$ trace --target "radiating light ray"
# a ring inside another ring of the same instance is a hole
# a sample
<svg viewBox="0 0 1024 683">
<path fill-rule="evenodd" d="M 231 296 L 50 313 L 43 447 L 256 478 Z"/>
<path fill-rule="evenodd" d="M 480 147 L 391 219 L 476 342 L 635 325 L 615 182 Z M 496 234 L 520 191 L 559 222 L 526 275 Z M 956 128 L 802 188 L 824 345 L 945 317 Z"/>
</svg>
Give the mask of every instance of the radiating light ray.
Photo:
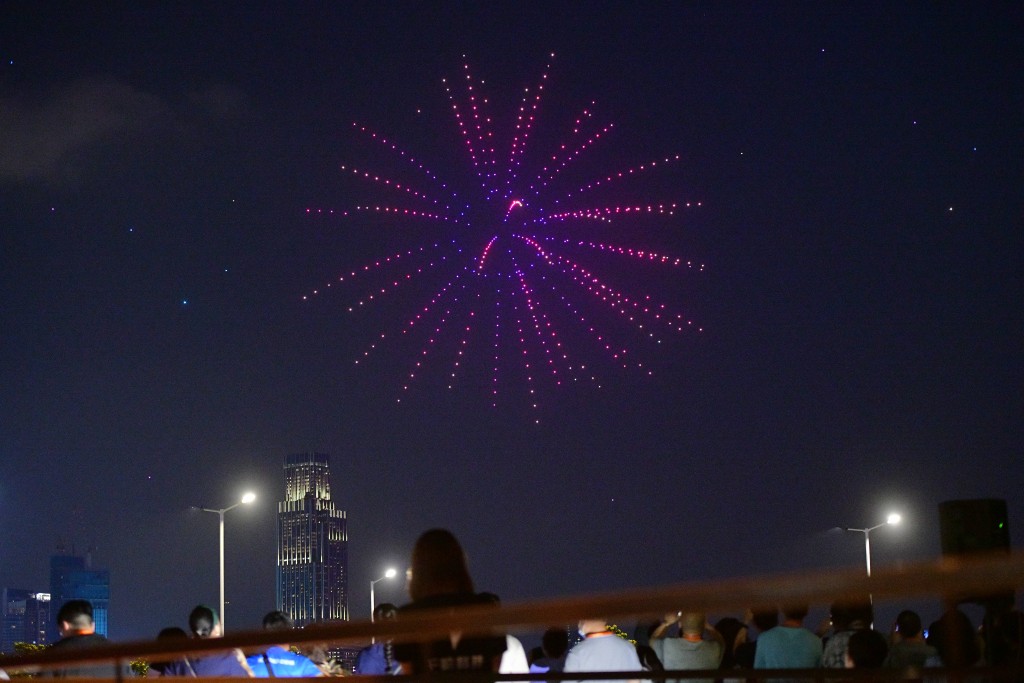
<svg viewBox="0 0 1024 683">
<path fill-rule="evenodd" d="M 397 181 L 370 172 L 348 167 L 341 165 L 340 167 L 342 171 L 350 172 L 356 176 L 376 184 L 380 184 L 389 189 L 399 190 L 412 196 L 437 206 L 442 206 L 446 210 L 451 211 L 451 207 L 412 188 Z"/>
<path fill-rule="evenodd" d="M 450 390 L 454 389 L 454 385 L 458 378 L 462 362 L 470 343 L 470 336 L 474 329 L 471 323 L 476 321 L 476 311 L 471 309 L 469 312 L 470 321 L 463 327 L 463 332 L 456 348 L 455 357 L 453 360 L 448 382 L 447 387 Z M 479 291 L 475 297 L 479 300 L 481 297 Z"/>
<path fill-rule="evenodd" d="M 466 222 L 457 218 L 439 215 L 406 207 L 383 206 L 376 205 L 374 206 L 356 206 L 353 210 L 359 212 L 373 212 L 413 217 L 458 224 Z"/>
<path fill-rule="evenodd" d="M 544 67 L 540 82 L 535 88 L 531 99 L 529 88 L 525 89 L 519 111 L 509 157 L 505 199 L 511 199 L 513 192 L 513 184 L 518 177 L 518 170 L 521 164 L 522 156 L 534 124 L 541 101 L 544 85 L 551 67 L 551 61 Z M 555 53 L 550 53 L 550 60 L 554 59 Z"/>
<path fill-rule="evenodd" d="M 668 312 L 665 304 L 653 304 L 649 295 L 645 296 L 643 301 L 629 296 L 606 284 L 594 273 L 572 260 L 544 249 L 536 240 L 528 237 L 520 236 L 521 240 L 533 247 L 549 265 L 560 267 L 560 271 L 571 277 L 582 287 L 607 304 L 640 330 L 644 330 L 648 337 L 658 343 L 662 341 L 653 331 L 644 327 L 652 319 L 667 326 L 677 332 L 685 332 L 694 325 L 681 314 Z"/>
<path fill-rule="evenodd" d="M 564 212 L 534 219 L 535 223 L 543 224 L 550 220 L 595 219 L 610 222 L 612 216 L 626 216 L 645 213 L 650 214 L 675 215 L 676 204 L 669 205 L 623 206 L 601 207 Z"/>
<path fill-rule="evenodd" d="M 643 363 L 632 360 L 628 347 L 618 345 L 620 342 L 613 346 L 612 341 L 607 335 L 602 334 L 599 328 L 595 327 L 579 309 L 571 297 L 561 293 L 555 283 L 548 283 L 549 288 L 552 293 L 566 308 L 576 322 L 576 327 L 586 333 L 593 341 L 595 347 L 604 349 L 609 359 L 617 364 L 622 368 L 627 370 L 631 367 L 637 370 L 644 370 Z M 586 366 L 581 364 L 579 370 L 587 370 Z M 590 380 L 597 381 L 595 376 L 591 375 Z M 648 369 L 647 375 L 652 374 Z"/>
<path fill-rule="evenodd" d="M 525 373 L 527 394 L 529 394 L 530 407 L 535 411 L 538 407 L 536 400 L 536 387 L 534 383 L 534 371 L 532 367 L 533 363 L 526 340 L 525 324 L 523 320 L 523 310 L 513 288 L 513 294 L 511 298 L 515 323 L 513 332 L 514 338 L 518 343 L 521 364 Z"/>
<path fill-rule="evenodd" d="M 373 301 L 397 290 L 404 284 L 409 283 L 415 277 L 423 274 L 425 270 L 432 269 L 440 265 L 448 259 L 445 255 L 436 263 L 432 261 L 425 266 L 417 267 L 414 273 L 412 270 L 404 274 L 404 276 L 393 279 L 390 283 L 382 287 L 378 287 L 361 297 L 355 307 L 349 307 L 348 311 L 353 312 L 356 308 L 365 306 Z"/>
<path fill-rule="evenodd" d="M 477 96 L 476 90 L 483 83 L 475 84 L 468 62 L 463 64 L 464 74 L 469 109 L 472 115 L 473 121 L 472 127 L 475 132 L 477 149 L 481 151 L 481 163 L 486 166 L 497 167 L 496 150 L 493 144 L 493 135 L 490 129 L 490 119 L 482 114 L 482 108 L 488 104 L 486 98 Z M 485 175 L 492 179 L 496 177 L 497 169 L 495 168 L 487 171 Z M 464 61 L 467 56 L 463 55 Z"/>
<path fill-rule="evenodd" d="M 502 322 L 502 317 L 501 300 L 496 300 L 494 306 L 494 325 L 492 367 L 492 374 L 490 392 L 491 407 L 497 410 L 498 404 L 500 362 L 501 358 Z M 500 285 L 496 293 L 501 294 Z"/>
<path fill-rule="evenodd" d="M 346 217 L 350 215 L 349 210 L 341 210 L 318 208 L 307 208 L 305 213 L 312 215 L 314 214 L 319 215 L 326 215 L 331 216 Z"/>
<path fill-rule="evenodd" d="M 529 190 L 536 198 L 540 197 L 542 189 L 546 187 L 563 171 L 570 167 L 572 163 L 578 160 L 583 153 L 594 146 L 603 136 L 607 136 L 614 127 L 615 123 L 609 123 L 575 148 L 571 150 L 567 149 L 566 145 L 562 145 L 560 152 L 551 158 L 550 165 L 541 169 L 533 183 L 529 186 Z M 573 131 L 579 130 L 579 119 Z"/>
<path fill-rule="evenodd" d="M 459 130 L 470 156 L 471 163 L 484 190 L 489 195 L 496 191 L 495 182 L 497 176 L 495 152 L 487 143 L 492 136 L 483 126 L 490 124 L 490 119 L 485 117 L 481 119 L 480 110 L 473 89 L 472 78 L 468 64 L 464 64 L 464 75 L 468 94 L 468 103 L 461 107 L 447 79 L 442 79 Z M 472 124 L 467 120 L 470 116 L 473 120 Z"/>
<path fill-rule="evenodd" d="M 556 203 L 591 190 L 606 186 L 620 180 L 649 171 L 657 169 L 659 163 L 658 159 L 635 167 L 628 168 L 626 171 L 620 171 L 592 181 L 580 187 L 574 192 L 567 193 L 562 199 L 554 201 Z M 675 156 L 663 158 L 660 162 L 663 167 L 680 159 L 680 155 L 673 155 Z"/>
<path fill-rule="evenodd" d="M 531 324 L 539 345 L 539 349 L 557 387 L 562 385 L 562 377 L 566 372 L 559 373 L 558 358 L 567 362 L 569 357 L 561 350 L 561 343 L 558 338 L 549 319 L 542 309 L 524 273 L 513 257 L 513 269 L 518 282 L 519 290 L 524 298 Z"/>
<path fill-rule="evenodd" d="M 369 136 L 374 140 L 380 143 L 385 147 L 398 155 L 421 172 L 427 177 L 449 193 L 453 199 L 457 199 L 458 195 L 447 184 L 440 180 L 436 174 L 423 164 L 410 155 L 406 150 L 390 140 L 365 126 L 360 125 L 358 122 L 353 122 L 353 127 Z"/>
<path fill-rule="evenodd" d="M 401 330 L 401 334 L 406 334 L 425 318 L 424 317 L 432 311 L 434 306 L 440 301 L 442 301 L 448 292 L 458 280 L 462 277 L 462 273 L 458 273 L 454 278 L 438 290 L 427 303 L 410 318 L 406 322 Z M 381 331 L 376 341 L 369 345 L 363 352 L 361 358 L 355 359 L 355 364 L 359 364 L 361 360 L 365 360 L 374 351 L 380 346 L 381 342 L 387 338 L 387 331 Z"/>
<path fill-rule="evenodd" d="M 437 344 L 438 340 L 446 329 L 449 321 L 453 316 L 453 312 L 461 300 L 459 296 L 453 294 L 451 304 L 447 306 L 441 314 L 427 340 L 421 348 L 417 357 L 407 375 L 406 382 L 402 387 L 402 392 L 407 392 L 421 370 L 427 357 Z M 450 282 L 446 289 L 453 289 Z M 400 397 L 397 402 L 401 401 Z"/>
<path fill-rule="evenodd" d="M 421 246 L 417 249 L 410 249 L 403 252 L 398 252 L 390 256 L 375 260 L 340 275 L 337 279 L 326 284 L 323 289 L 330 288 L 337 283 L 351 282 L 361 275 L 379 270 L 393 264 L 397 263 L 404 258 L 426 253 L 428 246 Z M 320 294 L 322 290 L 313 290 L 310 294 L 301 296 L 304 301 L 310 297 Z M 434 249 L 441 248 L 442 243 L 435 243 L 430 246 Z M 449 244 L 454 245 L 456 241 L 452 240 Z M 457 249 L 457 253 L 461 253 L 461 249 Z M 409 278 L 408 273 L 405 278 Z M 349 311 L 354 310 L 349 307 Z"/>
<path fill-rule="evenodd" d="M 704 264 L 695 264 L 694 262 L 668 256 L 651 251 L 607 244 L 546 236 L 535 238 L 546 241 L 554 241 L 569 245 L 573 245 L 627 256 L 641 260 L 645 260 L 660 264 L 696 269 L 701 273 L 705 268 Z"/>
</svg>

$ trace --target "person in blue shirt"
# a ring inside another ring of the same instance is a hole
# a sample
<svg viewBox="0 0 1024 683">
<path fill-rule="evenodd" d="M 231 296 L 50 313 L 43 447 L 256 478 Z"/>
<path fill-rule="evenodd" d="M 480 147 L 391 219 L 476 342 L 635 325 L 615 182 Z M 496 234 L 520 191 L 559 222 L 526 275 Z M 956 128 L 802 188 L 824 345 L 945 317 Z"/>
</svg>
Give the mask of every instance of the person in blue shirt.
<svg viewBox="0 0 1024 683">
<path fill-rule="evenodd" d="M 356 674 L 365 675 L 393 675 L 399 673 L 401 667 L 394 659 L 393 646 L 390 640 L 378 640 L 359 651 L 357 656 L 354 670 Z M 390 603 L 383 603 L 376 606 L 372 615 L 372 621 L 393 620 L 397 617 L 397 607 Z"/>
<path fill-rule="evenodd" d="M 171 676 L 206 677 L 252 677 L 253 675 L 246 662 L 244 654 L 239 649 L 232 649 L 227 651 L 214 653 L 194 658 L 186 657 L 169 665 L 164 674 Z M 223 629 L 216 611 L 206 605 L 197 605 L 189 615 L 189 627 L 194 638 L 203 639 L 219 638 L 223 636 Z"/>
<path fill-rule="evenodd" d="M 316 677 L 326 675 L 315 663 L 303 655 L 291 651 L 287 643 L 270 646 L 265 652 L 249 656 L 247 662 L 255 677 Z M 267 614 L 264 618 L 262 623 L 264 630 L 285 632 L 294 629 L 292 620 L 281 611 L 274 611 Z"/>
</svg>

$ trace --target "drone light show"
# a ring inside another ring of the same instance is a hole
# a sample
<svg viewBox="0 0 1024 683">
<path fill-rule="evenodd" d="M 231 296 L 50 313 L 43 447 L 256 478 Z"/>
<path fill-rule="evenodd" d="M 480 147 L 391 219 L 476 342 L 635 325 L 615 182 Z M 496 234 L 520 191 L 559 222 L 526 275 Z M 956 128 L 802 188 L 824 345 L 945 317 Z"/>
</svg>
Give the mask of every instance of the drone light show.
<svg viewBox="0 0 1024 683">
<path fill-rule="evenodd" d="M 654 375 L 658 359 L 680 354 L 679 341 L 703 330 L 687 311 L 686 288 L 705 269 L 702 263 L 648 245 L 646 237 L 668 235 L 661 243 L 678 244 L 682 224 L 702 203 L 672 195 L 682 190 L 664 184 L 664 171 L 682 163 L 678 153 L 638 159 L 614 122 L 603 120 L 594 101 L 571 113 L 544 108 L 553 54 L 536 84 L 523 90 L 512 112 L 502 117 L 485 92 L 485 85 L 464 62 L 461 77 L 442 81 L 463 162 L 436 169 L 391 136 L 359 121 L 351 124 L 352 137 L 369 152 L 369 166 L 340 165 L 341 175 L 360 199 L 340 208 L 307 208 L 308 217 L 338 229 L 389 231 L 408 245 L 348 267 L 301 298 L 308 303 L 339 308 L 354 319 L 348 329 L 365 330 L 368 338 L 353 363 L 382 372 L 385 392 L 389 376 L 398 403 L 444 391 L 471 391 L 491 407 L 528 406 L 536 422 L 568 392 L 606 389 L 612 376 L 632 383 Z M 362 313 L 377 308 L 372 329 L 357 322 Z"/>
</svg>

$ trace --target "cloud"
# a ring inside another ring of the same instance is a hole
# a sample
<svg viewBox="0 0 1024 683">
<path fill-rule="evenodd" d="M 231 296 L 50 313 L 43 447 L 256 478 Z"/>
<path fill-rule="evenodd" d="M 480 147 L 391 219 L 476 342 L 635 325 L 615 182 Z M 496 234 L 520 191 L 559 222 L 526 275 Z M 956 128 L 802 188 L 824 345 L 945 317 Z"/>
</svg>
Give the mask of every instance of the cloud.
<svg viewBox="0 0 1024 683">
<path fill-rule="evenodd" d="M 109 77 L 80 79 L 54 88 L 44 95 L 0 98 L 0 182 L 42 182 L 59 185 L 80 181 L 91 157 L 106 152 L 127 150 L 140 140 L 148 138 L 171 142 L 180 142 L 193 137 L 209 120 L 228 117 L 238 112 L 244 104 L 244 97 L 232 88 L 218 87 L 187 95 L 184 104 L 177 106 L 156 94 L 138 89 L 123 81 Z"/>
</svg>

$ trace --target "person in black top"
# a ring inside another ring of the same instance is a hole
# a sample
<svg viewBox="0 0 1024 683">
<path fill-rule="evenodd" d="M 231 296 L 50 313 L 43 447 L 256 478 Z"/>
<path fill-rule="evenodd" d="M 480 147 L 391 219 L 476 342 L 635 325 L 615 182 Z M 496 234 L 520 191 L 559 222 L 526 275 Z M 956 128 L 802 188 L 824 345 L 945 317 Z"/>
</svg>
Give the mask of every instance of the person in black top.
<svg viewBox="0 0 1024 683">
<path fill-rule="evenodd" d="M 465 554 L 458 541 L 450 531 L 443 529 L 433 529 L 423 533 L 414 546 L 408 577 L 408 591 L 412 601 L 399 609 L 398 618 L 417 611 L 447 609 L 451 611 L 468 606 L 497 606 L 491 596 L 476 594 L 468 569 Z M 414 673 L 461 670 L 497 671 L 506 645 L 505 635 L 451 634 L 448 639 L 423 643 L 396 643 L 394 650 L 395 657 L 402 665 L 403 671 Z"/>
<path fill-rule="evenodd" d="M 49 649 L 69 653 L 73 650 L 91 648 L 110 643 L 104 636 L 96 633 L 91 602 L 84 600 L 71 600 L 63 604 L 57 615 L 57 623 L 61 639 L 52 645 Z M 119 665 L 112 663 L 100 663 L 98 664 L 79 664 L 50 671 L 51 676 L 56 677 L 118 678 L 130 676 L 130 669 L 125 665 Z"/>
</svg>

